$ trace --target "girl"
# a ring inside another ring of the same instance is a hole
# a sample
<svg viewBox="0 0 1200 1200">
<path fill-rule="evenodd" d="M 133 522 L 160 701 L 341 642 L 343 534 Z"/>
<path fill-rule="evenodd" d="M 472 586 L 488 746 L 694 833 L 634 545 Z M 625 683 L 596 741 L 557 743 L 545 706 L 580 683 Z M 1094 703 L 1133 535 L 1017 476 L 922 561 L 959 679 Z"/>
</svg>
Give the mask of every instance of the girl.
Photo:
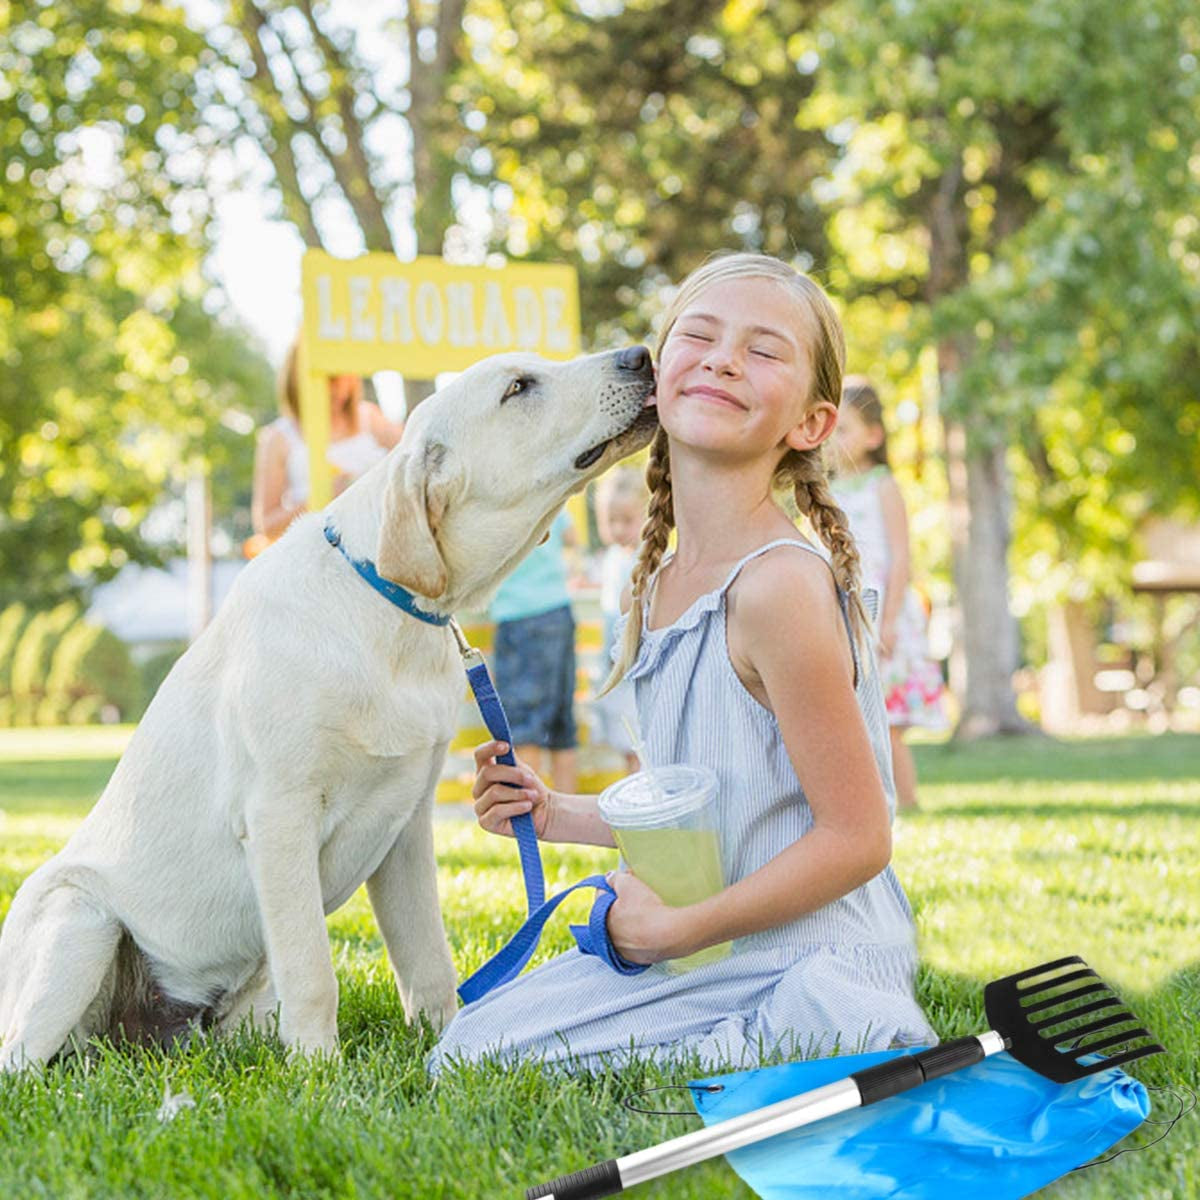
<svg viewBox="0 0 1200 1200">
<path fill-rule="evenodd" d="M 772 257 L 738 254 L 711 260 L 686 279 L 665 316 L 658 347 L 657 401 L 660 423 L 646 474 L 651 496 L 632 582 L 632 601 L 611 682 L 633 680 L 648 765 L 698 762 L 719 777 L 718 814 L 726 888 L 710 900 L 672 909 L 627 870 L 611 876 L 619 898 L 609 912 L 609 932 L 619 952 L 632 962 L 657 964 L 736 938 L 732 955 L 678 975 L 656 966 L 637 976 L 621 976 L 593 957 L 572 950 L 459 1011 L 432 1054 L 431 1069 L 491 1052 L 563 1060 L 587 1069 L 626 1053 L 693 1052 L 705 1063 L 746 1066 L 773 1054 L 787 1057 L 932 1042 L 935 1038 L 913 996 L 915 960 L 911 911 L 889 864 L 892 787 L 885 714 L 867 643 L 855 548 L 826 484 L 820 449 L 836 423 L 844 354 L 841 328 L 827 297 L 812 281 Z M 485 830 L 510 835 L 510 816 L 528 811 L 546 840 L 614 845 L 593 797 L 548 792 L 524 766 L 506 767 L 493 761 L 501 746 L 490 742 L 477 750 L 476 812 Z M 825 551 L 802 538 L 772 492 L 786 486 L 820 535 Z M 673 526 L 678 549 L 663 558 Z"/>
<path fill-rule="evenodd" d="M 904 501 L 889 468 L 882 407 L 877 393 L 863 376 L 852 376 L 845 381 L 836 438 L 840 452 L 839 475 L 831 487 L 836 501 L 846 513 L 862 559 L 863 584 L 877 590 L 881 597 L 877 642 L 880 654 L 880 672 L 888 719 L 897 796 L 901 810 L 917 807 L 915 762 L 904 740 L 905 729 L 917 725 L 942 729 L 946 723 L 942 705 L 943 686 L 940 671 L 927 652 L 924 630 L 925 618 L 919 599 L 909 586 L 909 549 Z"/>
</svg>

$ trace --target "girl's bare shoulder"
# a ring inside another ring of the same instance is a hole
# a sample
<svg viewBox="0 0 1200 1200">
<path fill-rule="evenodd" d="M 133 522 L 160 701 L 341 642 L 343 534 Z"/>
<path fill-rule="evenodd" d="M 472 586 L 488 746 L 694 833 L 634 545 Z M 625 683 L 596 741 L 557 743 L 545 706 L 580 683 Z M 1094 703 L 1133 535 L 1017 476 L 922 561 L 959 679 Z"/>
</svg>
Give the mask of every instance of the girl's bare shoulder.
<svg viewBox="0 0 1200 1200">
<path fill-rule="evenodd" d="M 839 617 L 836 588 L 829 565 L 816 551 L 785 545 L 772 548 L 746 564 L 730 587 L 728 605 L 730 621 L 747 632 L 778 630 L 782 626 L 790 629 L 798 622 L 807 624 L 827 618 L 835 620 Z"/>
</svg>

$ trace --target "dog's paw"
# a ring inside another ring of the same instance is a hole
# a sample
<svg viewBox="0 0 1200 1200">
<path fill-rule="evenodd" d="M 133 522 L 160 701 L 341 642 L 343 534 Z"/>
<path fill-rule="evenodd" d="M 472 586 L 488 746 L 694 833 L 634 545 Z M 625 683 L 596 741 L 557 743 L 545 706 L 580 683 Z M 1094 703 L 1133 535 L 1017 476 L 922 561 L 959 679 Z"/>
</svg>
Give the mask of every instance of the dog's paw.
<svg viewBox="0 0 1200 1200">
<path fill-rule="evenodd" d="M 340 1059 L 340 1046 L 338 1038 L 335 1033 L 332 1037 L 310 1037 L 285 1039 L 285 1047 L 289 1060 Z"/>
<path fill-rule="evenodd" d="M 403 998 L 406 1017 L 410 1023 L 417 1021 L 423 1013 L 436 1033 L 440 1033 L 453 1017 L 457 1009 L 457 997 L 454 982 L 449 985 L 423 989 Z"/>
</svg>

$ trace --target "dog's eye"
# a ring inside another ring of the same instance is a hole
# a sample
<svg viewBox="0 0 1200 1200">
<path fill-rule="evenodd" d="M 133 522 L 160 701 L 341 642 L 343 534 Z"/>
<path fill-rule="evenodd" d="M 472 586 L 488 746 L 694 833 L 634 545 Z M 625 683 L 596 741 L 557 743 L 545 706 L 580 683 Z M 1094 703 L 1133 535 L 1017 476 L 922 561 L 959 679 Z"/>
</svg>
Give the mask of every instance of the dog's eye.
<svg viewBox="0 0 1200 1200">
<path fill-rule="evenodd" d="M 528 377 L 520 376 L 513 379 L 508 386 L 501 399 L 501 404 L 511 398 L 528 390 L 534 381 Z"/>
</svg>

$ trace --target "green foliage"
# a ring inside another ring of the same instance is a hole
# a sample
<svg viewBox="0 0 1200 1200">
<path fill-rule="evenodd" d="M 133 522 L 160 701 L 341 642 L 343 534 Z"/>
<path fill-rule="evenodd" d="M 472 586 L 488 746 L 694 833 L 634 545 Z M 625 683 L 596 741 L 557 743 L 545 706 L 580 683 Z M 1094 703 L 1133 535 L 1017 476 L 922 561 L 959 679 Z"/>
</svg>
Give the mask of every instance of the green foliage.
<svg viewBox="0 0 1200 1200">
<path fill-rule="evenodd" d="M 201 273 L 210 203 L 207 173 L 214 135 L 194 100 L 195 82 L 212 56 L 202 39 L 187 27 L 182 8 L 167 2 L 115 7 L 99 2 L 55 6 L 17 0 L 0 8 L 0 127 L 5 130 L 5 187 L 0 229 L 0 415 L 0 604 L 19 599 L 38 609 L 83 592 L 130 561 L 157 561 L 138 528 L 149 509 L 178 481 L 192 455 L 211 456 L 217 475 L 250 479 L 253 417 L 271 406 L 270 374 L 258 350 L 212 315 L 216 298 Z"/>
<path fill-rule="evenodd" d="M 38 724 L 88 723 L 90 713 L 98 713 L 107 706 L 115 707 L 121 720 L 129 721 L 140 715 L 142 704 L 141 680 L 126 645 L 108 629 L 79 619 L 62 637 L 54 653 L 46 683 L 46 705 L 53 705 L 53 712 L 47 711 L 47 719 L 39 719 Z"/>
<path fill-rule="evenodd" d="M 10 605 L 0 613 L 0 695 L 7 693 L 11 687 L 11 675 L 13 656 L 20 637 L 32 616 L 26 606 L 18 602 Z M 0 720 L 0 725 L 6 723 Z"/>
<path fill-rule="evenodd" d="M 152 700 L 164 680 L 187 647 L 187 643 L 181 641 L 167 646 L 157 651 L 140 664 L 139 673 L 141 695 L 146 705 Z"/>
<path fill-rule="evenodd" d="M 1007 444 L 1016 478 L 1016 584 L 1032 604 L 1085 593 L 1127 594 L 1128 562 L 1138 556 L 1137 525 L 1149 511 L 1196 515 L 1200 449 L 1195 330 L 1200 314 L 1200 226 L 1194 212 L 1200 145 L 1200 17 L 1186 0 L 1141 0 L 1035 5 L 1016 0 L 968 9 L 953 0 L 920 4 L 841 2 L 828 7 L 818 36 L 825 62 L 807 119 L 842 123 L 848 138 L 830 229 L 839 260 L 831 276 L 840 290 L 911 301 L 909 327 L 892 339 L 888 361 L 896 386 L 911 388 L 921 350 L 935 342 L 956 352 L 955 369 L 941 372 L 941 412 L 962 419 L 975 441 Z"/>
<path fill-rule="evenodd" d="M 805 34 L 820 3 L 787 0 L 781 3 L 662 0 L 610 7 L 603 15 L 586 14 L 567 0 L 528 0 L 514 5 L 490 0 L 473 5 L 466 29 L 473 49 L 449 92 L 469 133 L 454 129 L 459 167 L 489 188 L 495 218 L 491 245 L 513 258 L 571 261 L 581 274 L 584 337 L 601 346 L 622 330 L 642 338 L 661 291 L 718 249 L 754 248 L 824 267 L 824 220 L 812 192 L 814 180 L 829 167 L 833 148 L 822 130 L 798 124 L 796 114 L 814 88 Z"/>
<path fill-rule="evenodd" d="M 53 655 L 64 633 L 79 616 L 78 606 L 74 602 L 66 601 L 54 608 L 36 613 L 25 628 L 14 650 L 10 683 L 13 708 L 11 723 L 15 725 L 30 725 L 38 723 L 39 710 L 47 694 L 47 680 Z"/>
</svg>

